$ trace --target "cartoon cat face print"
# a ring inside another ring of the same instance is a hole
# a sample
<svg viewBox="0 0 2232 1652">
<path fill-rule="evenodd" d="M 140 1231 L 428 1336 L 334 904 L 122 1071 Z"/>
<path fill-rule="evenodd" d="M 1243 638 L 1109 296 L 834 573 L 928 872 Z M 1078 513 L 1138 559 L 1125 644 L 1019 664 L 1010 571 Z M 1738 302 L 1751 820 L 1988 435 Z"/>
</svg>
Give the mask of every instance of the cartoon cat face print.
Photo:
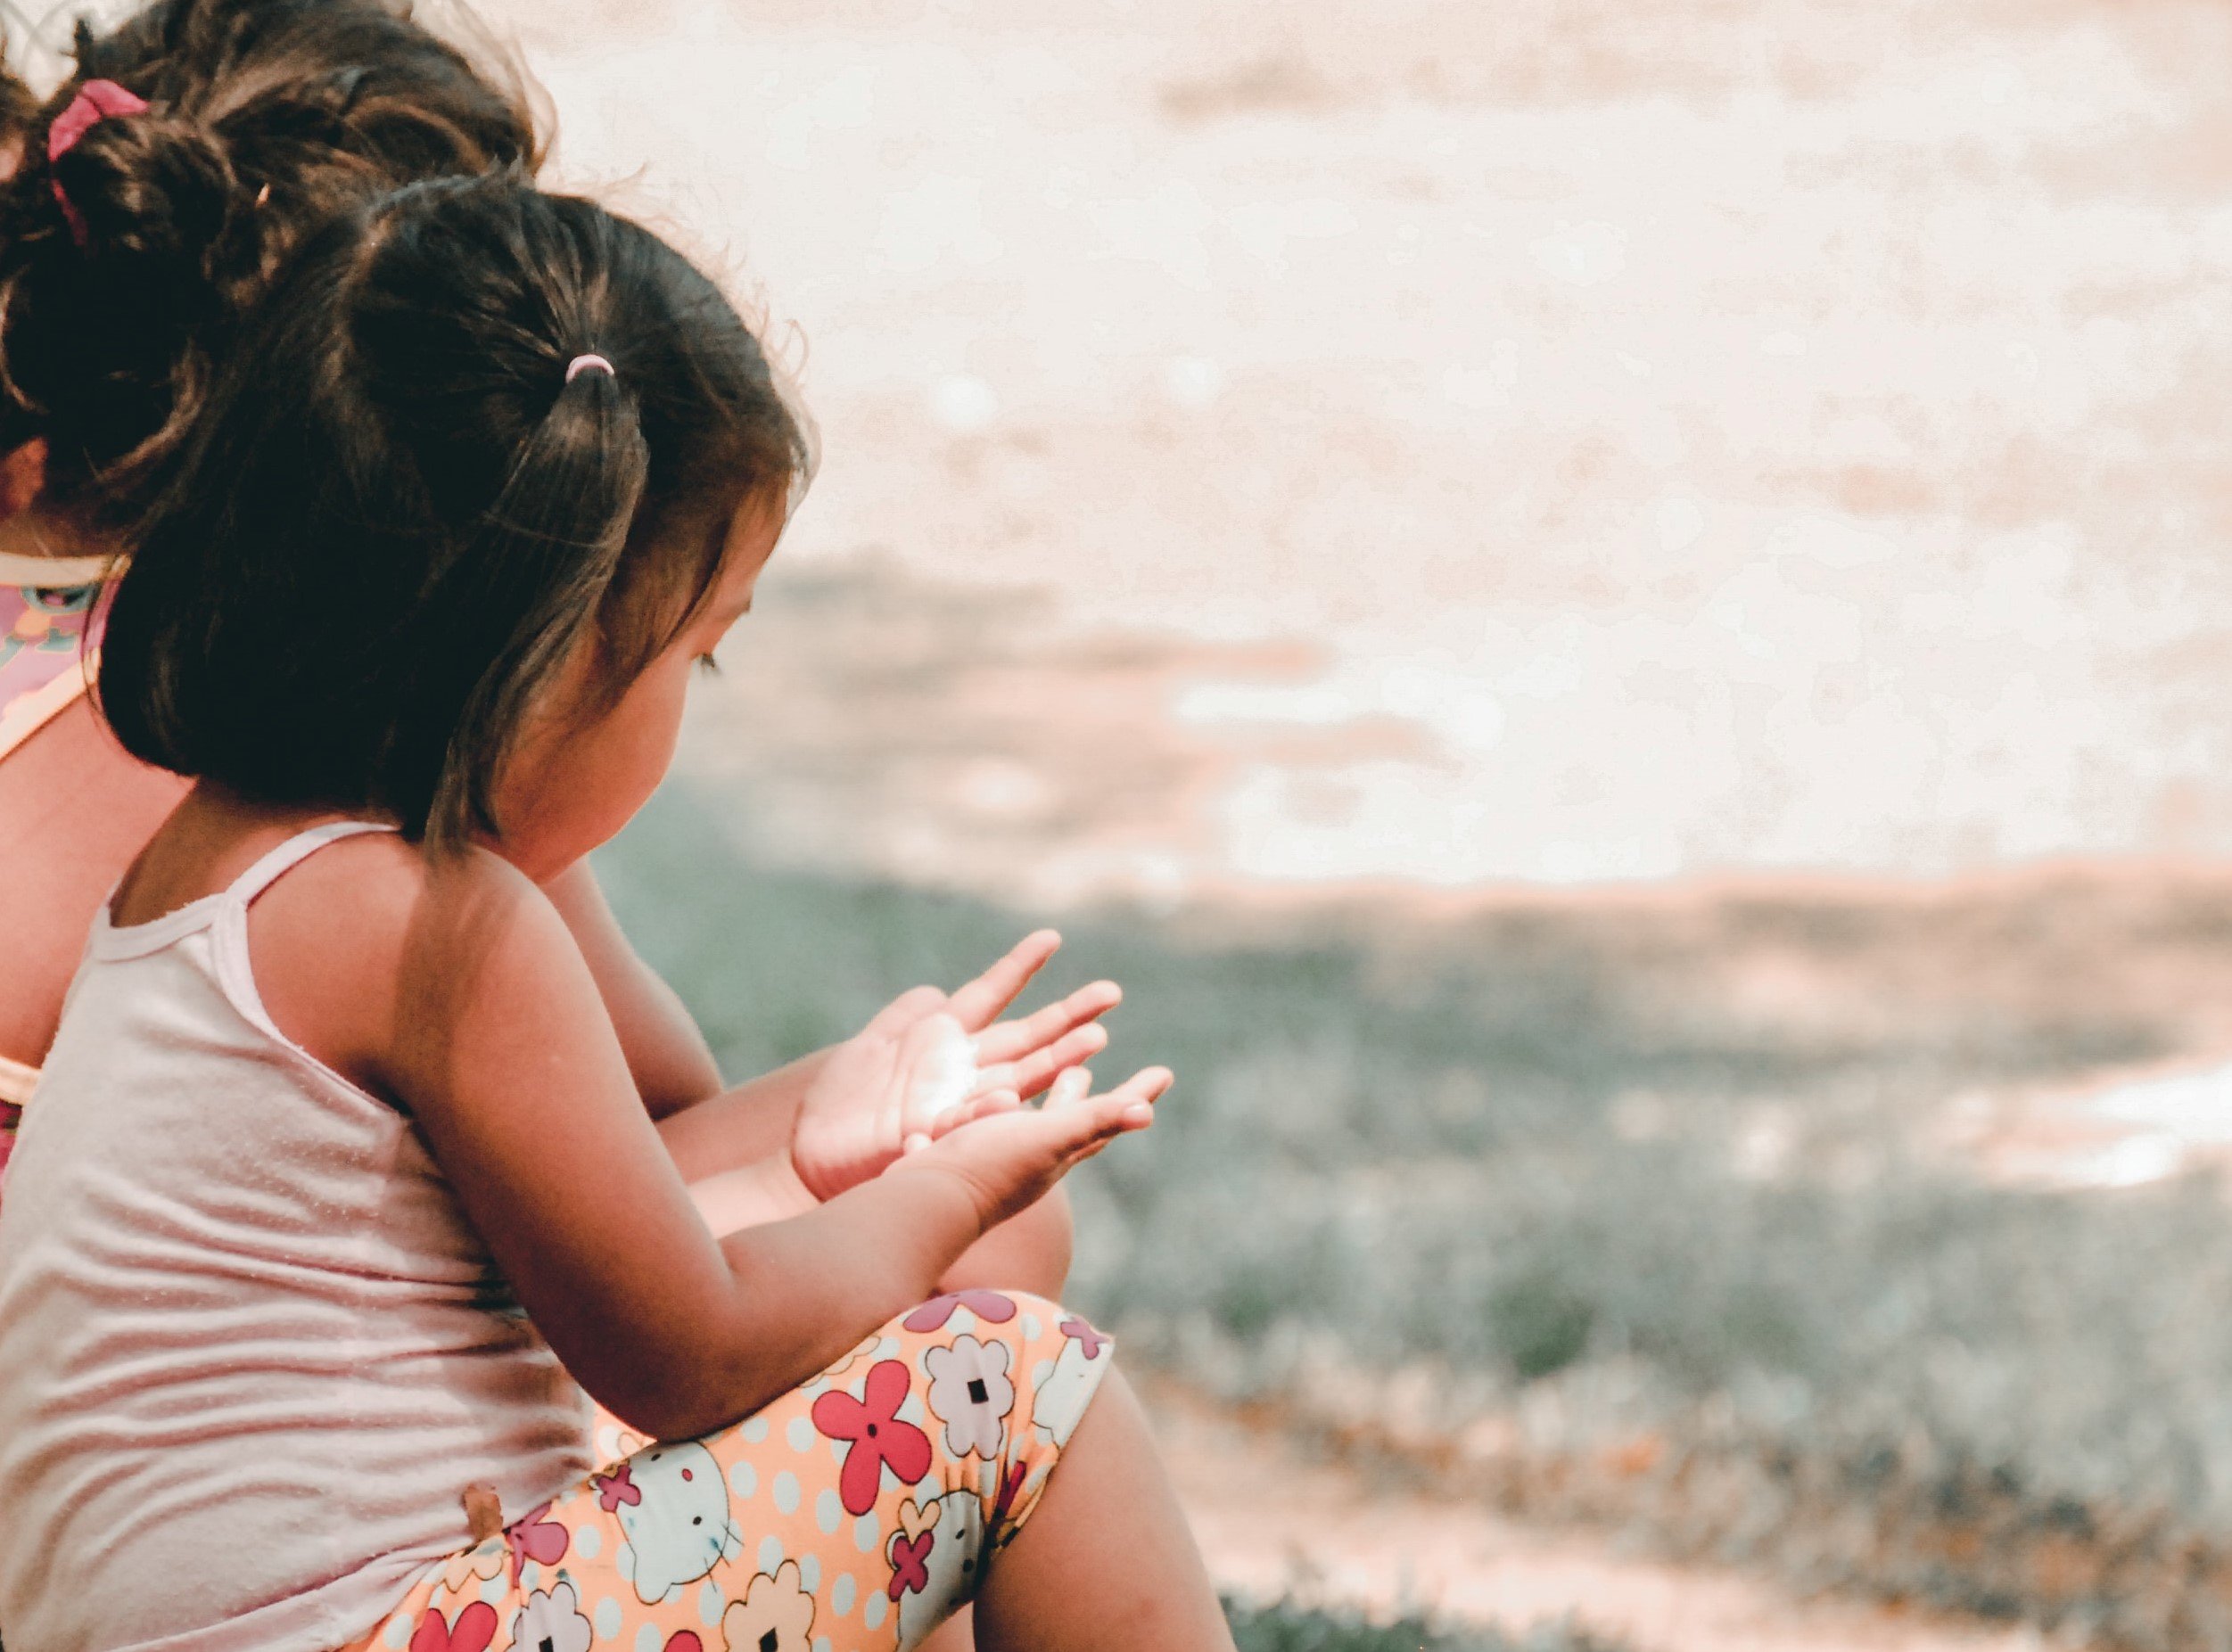
<svg viewBox="0 0 2232 1652">
<path fill-rule="evenodd" d="M 637 1495 L 634 1501 L 621 1500 L 615 1511 L 627 1541 L 636 1592 L 645 1604 L 661 1604 L 682 1585 L 705 1576 L 724 1558 L 737 1554 L 741 1543 L 731 1519 L 729 1496 L 720 1463 L 702 1443 L 656 1443 L 627 1460 L 628 1477 Z"/>
<path fill-rule="evenodd" d="M 891 1536 L 886 1557 L 893 1564 L 902 1652 L 918 1645 L 960 1605 L 974 1597 L 982 1560 L 983 1516 L 979 1498 L 965 1489 L 950 1491 L 917 1511 L 911 1504 L 902 1505 L 900 1530 Z"/>
<path fill-rule="evenodd" d="M 1053 1370 L 1038 1385 L 1032 1405 L 1032 1420 L 1041 1437 L 1058 1449 L 1066 1447 L 1112 1360 L 1109 1341 L 1077 1320 L 1065 1323 L 1065 1340 Z M 1067 1332 L 1069 1324 L 1079 1326 L 1078 1335 Z"/>
</svg>

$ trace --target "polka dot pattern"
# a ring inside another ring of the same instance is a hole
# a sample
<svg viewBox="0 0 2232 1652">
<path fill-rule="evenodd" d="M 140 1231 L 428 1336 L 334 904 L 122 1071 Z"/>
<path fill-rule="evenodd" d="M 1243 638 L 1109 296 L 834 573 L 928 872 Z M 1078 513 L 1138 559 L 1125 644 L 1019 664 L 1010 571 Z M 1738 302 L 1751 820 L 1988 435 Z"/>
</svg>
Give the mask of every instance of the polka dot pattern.
<svg viewBox="0 0 2232 1652">
<path fill-rule="evenodd" d="M 1087 1345 L 1060 1327 L 1082 1324 L 1049 1303 L 980 1292 L 976 1308 L 943 1297 L 916 1314 L 924 1329 L 896 1321 L 828 1371 L 745 1421 L 699 1440 L 643 1447 L 607 1418 L 594 1436 L 614 1452 L 598 1475 L 551 1503 L 537 1523 L 564 1528 L 565 1548 L 514 1569 L 499 1545 L 470 1566 L 456 1556 L 432 1566 L 395 1613 L 345 1652 L 407 1652 L 429 1612 L 442 1619 L 425 1643 L 446 1644 L 462 1609 L 497 1614 L 491 1650 L 506 1646 L 531 1595 L 569 1584 L 578 1603 L 571 1647 L 619 1652 L 886 1652 L 916 1644 L 974 1590 L 989 1533 L 1010 1532 L 1027 1518 L 1075 1420 L 1114 1359 L 1104 1338 Z M 970 1338 L 966 1370 L 953 1364 L 960 1338 Z M 999 1384 L 968 1378 L 982 1369 L 1005 1375 Z M 957 1457 L 953 1439 L 985 1442 Z M 999 1413 L 972 1419 L 960 1411 L 991 1406 Z"/>
</svg>

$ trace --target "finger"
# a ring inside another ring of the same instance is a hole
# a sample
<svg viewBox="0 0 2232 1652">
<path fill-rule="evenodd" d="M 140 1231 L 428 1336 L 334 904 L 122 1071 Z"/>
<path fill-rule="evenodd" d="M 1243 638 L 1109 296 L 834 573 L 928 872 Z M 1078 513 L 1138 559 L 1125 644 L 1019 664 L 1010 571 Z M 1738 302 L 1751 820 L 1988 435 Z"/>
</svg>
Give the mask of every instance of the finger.
<svg viewBox="0 0 2232 1652">
<path fill-rule="evenodd" d="M 1067 1166 L 1100 1149 L 1117 1136 L 1150 1126 L 1153 1120 L 1152 1101 L 1143 1098 L 1154 1092 L 1154 1085 L 1141 1085 L 1137 1078 L 1104 1095 L 1089 1097 L 1061 1105 L 1058 1111 L 1050 1099 L 1049 1122 L 1058 1130 L 1057 1149 Z"/>
<path fill-rule="evenodd" d="M 1021 1109 L 1022 1098 L 1011 1089 L 997 1089 L 978 1095 L 937 1121 L 931 1133 L 941 1137 L 960 1125 Z"/>
<path fill-rule="evenodd" d="M 966 1030 L 973 1033 L 986 1029 L 1010 1006 L 1062 944 L 1058 933 L 1049 928 L 1028 934 L 994 965 L 952 994 L 947 1004 Z"/>
<path fill-rule="evenodd" d="M 947 1007 L 946 996 L 940 989 L 925 985 L 911 989 L 899 996 L 872 1018 L 865 1031 L 866 1034 L 897 1039 L 924 1018 Z"/>
<path fill-rule="evenodd" d="M 1054 1079 L 1046 1097 L 1045 1109 L 1050 1111 L 1069 1107 L 1083 1100 L 1090 1091 L 1091 1075 L 1089 1070 L 1082 1067 L 1073 1067 L 1063 1072 Z"/>
<path fill-rule="evenodd" d="M 1106 1029 L 1095 1023 L 1076 1029 L 1051 1045 L 1020 1060 L 980 1068 L 977 1081 L 979 1088 L 1010 1088 L 1025 1098 L 1043 1091 L 1059 1072 L 1097 1056 L 1109 1041 Z"/>
<path fill-rule="evenodd" d="M 980 1060 L 997 1062 L 1015 1059 L 1048 1044 L 1079 1025 L 1096 1020 L 1116 1007 L 1122 1000 L 1122 990 L 1115 982 L 1104 980 L 1089 984 L 1030 1015 L 984 1028 L 979 1036 Z"/>
<path fill-rule="evenodd" d="M 1174 1076 L 1169 1068 L 1157 1066 L 1143 1069 L 1105 1095 L 1090 1098 L 1096 1106 L 1106 1103 L 1121 1113 L 1138 1107 L 1147 1108 L 1151 1117 L 1151 1109 L 1166 1093 L 1174 1081 Z"/>
</svg>

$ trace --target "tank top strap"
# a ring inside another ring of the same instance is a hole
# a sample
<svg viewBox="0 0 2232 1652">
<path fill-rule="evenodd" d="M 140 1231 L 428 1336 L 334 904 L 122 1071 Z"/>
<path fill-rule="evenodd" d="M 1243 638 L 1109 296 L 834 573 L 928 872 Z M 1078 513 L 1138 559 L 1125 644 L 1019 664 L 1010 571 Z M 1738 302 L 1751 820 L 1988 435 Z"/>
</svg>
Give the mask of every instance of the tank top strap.
<svg viewBox="0 0 2232 1652">
<path fill-rule="evenodd" d="M 225 891 L 226 900 L 244 908 L 293 867 L 329 844 L 352 836 L 397 830 L 393 826 L 377 822 L 342 820 L 312 827 L 289 838 L 262 856 Z"/>
</svg>

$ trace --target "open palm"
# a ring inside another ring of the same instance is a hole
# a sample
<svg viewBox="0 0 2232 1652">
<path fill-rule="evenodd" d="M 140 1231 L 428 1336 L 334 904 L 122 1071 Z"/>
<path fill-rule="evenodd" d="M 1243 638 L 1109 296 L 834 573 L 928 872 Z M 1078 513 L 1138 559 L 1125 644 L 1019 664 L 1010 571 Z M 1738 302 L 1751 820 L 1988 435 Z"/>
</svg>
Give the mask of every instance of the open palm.
<svg viewBox="0 0 2232 1652">
<path fill-rule="evenodd" d="M 1097 1055 L 1108 1040 L 1098 1020 L 1121 1000 L 1120 990 L 1109 981 L 1093 982 L 1023 1018 L 998 1021 L 1061 944 L 1057 933 L 1034 932 L 976 979 L 951 994 L 927 985 L 900 995 L 854 1037 L 831 1050 L 805 1092 L 795 1123 L 791 1148 L 794 1167 L 808 1191 L 825 1200 L 877 1174 L 910 1147 L 931 1141 L 961 1123 L 1014 1108 L 1048 1089 L 1058 1074 Z"/>
</svg>

